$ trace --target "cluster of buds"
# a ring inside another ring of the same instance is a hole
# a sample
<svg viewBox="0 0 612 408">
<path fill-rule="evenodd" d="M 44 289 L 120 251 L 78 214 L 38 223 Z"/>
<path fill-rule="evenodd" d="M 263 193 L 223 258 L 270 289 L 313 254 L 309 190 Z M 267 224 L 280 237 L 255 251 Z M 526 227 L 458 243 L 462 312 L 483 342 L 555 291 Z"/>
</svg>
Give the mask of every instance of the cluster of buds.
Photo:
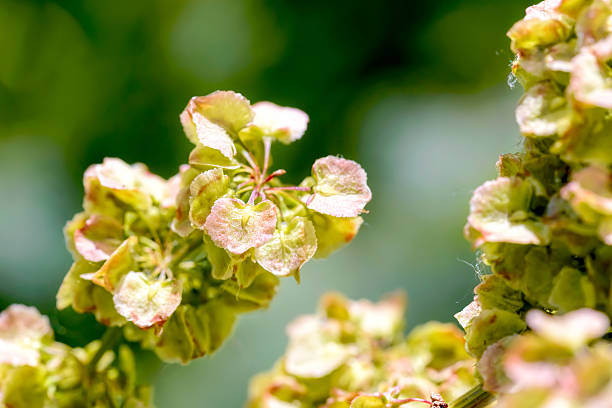
<svg viewBox="0 0 612 408">
<path fill-rule="evenodd" d="M 313 257 L 324 257 L 352 240 L 363 221 L 360 216 L 371 197 L 364 170 L 351 160 L 330 156 L 317 160 L 312 167 L 312 174 L 298 186 L 283 185 L 279 179 L 286 172 L 282 169 L 272 170 L 271 144 L 276 141 L 287 144 L 299 139 L 307 128 L 308 116 L 300 110 L 263 102 L 252 105 L 242 95 L 227 91 L 218 91 L 206 96 L 192 98 L 180 117 L 186 135 L 195 146 L 179 173 L 167 180 L 151 173 L 141 164 L 129 165 L 118 159 L 109 158 L 87 169 L 84 176 L 84 211 L 76 215 L 65 227 L 67 245 L 75 260 L 57 295 L 58 310 L 70 306 L 79 312 L 93 312 L 98 320 L 105 325 L 123 327 L 126 338 L 154 350 L 162 360 L 187 362 L 215 351 L 229 335 L 238 314 L 267 306 L 276 293 L 279 277 L 293 276 L 299 280 L 300 267 Z"/>
<path fill-rule="evenodd" d="M 484 381 L 484 388 L 498 394 L 497 408 L 574 408 L 606 408 L 612 406 L 612 344 L 606 341 L 596 340 L 609 331 L 610 321 L 605 314 L 589 309 L 580 309 L 561 316 L 550 316 L 540 310 L 533 310 L 528 313 L 526 320 L 532 331 L 526 334 L 510 336 L 488 348 L 484 353 L 479 363 L 479 369 Z"/>
<path fill-rule="evenodd" d="M 43 316 L 34 308 L 21 305 L 12 305 L 0 314 L 0 408 L 57 408 L 90 407 L 100 408 L 109 407 L 144 408 L 152 406 L 150 388 L 136 384 L 134 358 L 129 347 L 123 344 L 115 350 L 110 345 L 102 346 L 102 341 L 97 340 L 82 348 L 73 348 L 53 340 L 53 332 L 47 318 Z"/>
<path fill-rule="evenodd" d="M 499 177 L 482 185 L 475 191 L 470 204 L 470 213 L 465 230 L 466 236 L 481 253 L 481 261 L 493 271 L 476 290 L 476 300 L 457 316 L 467 332 L 467 347 L 473 355 L 479 356 L 492 344 L 506 336 L 526 330 L 525 312 L 533 308 L 560 314 L 583 308 L 593 308 L 612 317 L 612 114 L 612 71 L 609 66 L 612 55 L 612 4 L 607 0 L 548 0 L 527 9 L 526 17 L 514 25 L 508 32 L 516 58 L 513 64 L 513 73 L 526 90 L 516 110 L 516 118 L 524 138 L 524 153 L 502 155 L 497 163 Z"/>
<path fill-rule="evenodd" d="M 474 375 L 475 361 L 465 351 L 462 332 L 453 325 L 431 322 L 417 327 L 405 338 L 402 332 L 405 303 L 403 295 L 395 294 L 375 304 L 365 300 L 351 301 L 338 294 L 328 294 L 321 299 L 318 314 L 298 317 L 287 329 L 289 343 L 284 356 L 271 371 L 260 374 L 251 381 L 248 408 L 278 408 L 282 407 L 309 408 L 395 408 L 416 406 L 443 408 L 448 406 L 446 402 L 456 398 L 478 383 Z"/>
</svg>

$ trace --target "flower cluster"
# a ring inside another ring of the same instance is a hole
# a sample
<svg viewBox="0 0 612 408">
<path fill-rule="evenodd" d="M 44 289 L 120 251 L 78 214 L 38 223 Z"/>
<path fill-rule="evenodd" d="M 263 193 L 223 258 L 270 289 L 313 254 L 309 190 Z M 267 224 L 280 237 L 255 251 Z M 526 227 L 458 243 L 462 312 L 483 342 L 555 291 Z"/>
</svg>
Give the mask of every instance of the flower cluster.
<svg viewBox="0 0 612 408">
<path fill-rule="evenodd" d="M 529 408 L 564 407 L 599 408 L 610 407 L 612 403 L 612 344 L 600 340 L 588 347 L 591 341 L 600 337 L 608 331 L 610 322 L 606 315 L 591 309 L 580 309 L 561 316 L 550 316 L 538 310 L 532 310 L 527 315 L 527 323 L 533 331 L 527 334 L 507 337 L 489 347 L 483 355 L 478 366 L 484 380 L 484 387 L 499 394 L 496 408 Z"/>
<path fill-rule="evenodd" d="M 351 301 L 338 294 L 328 294 L 321 299 L 318 314 L 299 317 L 287 327 L 289 343 L 284 356 L 270 372 L 260 374 L 251 381 L 248 408 L 372 408 L 426 406 L 441 408 L 448 406 L 446 402 L 459 396 L 477 383 L 474 373 L 475 362 L 465 351 L 462 333 L 454 325 L 432 322 L 416 327 L 405 339 L 402 333 L 405 302 L 402 295 L 395 294 L 375 304 L 365 300 Z"/>
<path fill-rule="evenodd" d="M 508 31 L 516 57 L 513 66 L 513 73 L 526 90 L 516 110 L 516 118 L 524 138 L 524 153 L 502 155 L 497 163 L 499 177 L 480 186 L 474 193 L 470 203 L 470 213 L 465 230 L 466 237 L 483 253 L 481 259 L 493 272 L 476 289 L 476 300 L 457 316 L 467 332 L 468 350 L 479 357 L 487 347 L 503 337 L 526 330 L 525 313 L 533 307 L 551 313 L 564 313 L 587 307 L 612 315 L 611 281 L 612 271 L 612 118 L 612 71 L 609 66 L 612 55 L 612 4 L 606 0 L 581 1 L 569 0 L 548 0 L 527 9 L 526 16 Z"/>
<path fill-rule="evenodd" d="M 12 305 L 0 314 L 0 408 L 45 408 L 104 407 L 146 408 L 151 406 L 151 395 L 149 387 L 136 384 L 134 358 L 129 347 L 123 344 L 115 351 L 111 348 L 102 348 L 102 341 L 95 341 L 83 348 L 71 348 L 64 344 L 53 341 L 53 332 L 47 318 L 43 316 L 34 308 L 21 305 Z"/>
<path fill-rule="evenodd" d="M 151 173 L 141 164 L 129 165 L 118 159 L 109 158 L 87 169 L 84 176 L 84 211 L 76 215 L 65 227 L 66 241 L 75 261 L 56 296 L 59 310 L 71 306 L 78 312 L 93 312 L 100 323 L 123 327 L 126 337 L 152 349 L 164 360 L 186 362 L 215 351 L 230 333 L 237 314 L 267 306 L 275 294 L 279 277 L 293 276 L 299 280 L 300 267 L 313 257 L 325 257 L 351 240 L 357 233 L 362 221 L 360 216 L 371 197 L 364 170 L 351 160 L 330 156 L 316 160 L 311 175 L 298 186 L 283 185 L 279 179 L 286 172 L 282 169 L 272 170 L 271 144 L 276 141 L 287 144 L 300 138 L 306 130 L 309 117 L 300 110 L 263 102 L 252 105 L 242 95 L 227 91 L 218 91 L 206 96 L 192 98 L 180 117 L 186 135 L 195 146 L 179 173 L 167 180 Z"/>
</svg>

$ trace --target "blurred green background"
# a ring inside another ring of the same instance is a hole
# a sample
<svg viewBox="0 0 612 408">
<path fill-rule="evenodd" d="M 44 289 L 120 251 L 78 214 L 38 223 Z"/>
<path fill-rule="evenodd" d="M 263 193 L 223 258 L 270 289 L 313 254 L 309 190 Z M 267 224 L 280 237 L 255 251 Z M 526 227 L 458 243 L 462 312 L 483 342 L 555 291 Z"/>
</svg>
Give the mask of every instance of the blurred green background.
<svg viewBox="0 0 612 408">
<path fill-rule="evenodd" d="M 54 312 L 54 295 L 70 263 L 60 228 L 81 207 L 81 175 L 87 166 L 108 156 L 147 163 L 152 170 L 168 178 L 186 158 L 190 148 L 177 119 L 189 97 L 229 88 L 243 93 L 252 101 L 267 100 L 304 109 L 312 118 L 306 136 L 289 147 L 276 146 L 276 163 L 299 180 L 307 174 L 314 159 L 331 153 L 357 160 L 366 168 L 374 195 L 364 226 L 352 245 L 326 260 L 309 262 L 303 270 L 301 284 L 286 279 L 270 309 L 244 316 L 232 337 L 218 353 L 185 366 L 163 366 L 145 352 L 142 358 L 155 387 L 158 407 L 240 407 L 246 397 L 248 377 L 271 366 L 285 347 L 284 325 L 299 314 L 312 312 L 320 294 L 337 289 L 352 297 L 377 298 L 400 287 L 409 294 L 408 327 L 430 319 L 447 321 L 471 299 L 477 272 L 470 266 L 476 259 L 461 234 L 472 189 L 493 176 L 496 154 L 520 149 L 512 111 L 521 92 L 506 85 L 511 58 L 504 32 L 521 17 L 528 2 L 520 0 L 388 0 L 372 1 L 194 0 L 62 1 L 0 0 L 0 280 L 0 308 L 14 301 L 35 305 L 52 317 L 60 339 L 78 345 L 98 335 L 101 329 L 87 317 Z"/>
</svg>

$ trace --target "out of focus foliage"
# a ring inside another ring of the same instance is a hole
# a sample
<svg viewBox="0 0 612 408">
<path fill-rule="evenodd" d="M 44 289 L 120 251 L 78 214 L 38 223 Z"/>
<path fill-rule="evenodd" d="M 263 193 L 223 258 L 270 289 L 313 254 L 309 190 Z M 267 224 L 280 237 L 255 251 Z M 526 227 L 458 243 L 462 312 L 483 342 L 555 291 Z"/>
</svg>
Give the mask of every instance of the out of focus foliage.
<svg viewBox="0 0 612 408">
<path fill-rule="evenodd" d="M 248 408 L 300 407 L 351 408 L 371 407 L 375 408 L 420 406 L 427 401 L 434 407 L 448 406 L 437 404 L 456 399 L 478 383 L 474 373 L 475 362 L 465 351 L 463 334 L 455 325 L 430 322 L 414 328 L 405 339 L 402 333 L 405 303 L 401 294 L 396 294 L 374 304 L 367 300 L 351 301 L 338 294 L 327 294 L 321 299 L 318 314 L 299 317 L 288 326 L 289 343 L 285 354 L 271 371 L 256 376 L 251 382 Z"/>
<path fill-rule="evenodd" d="M 136 365 L 133 354 L 129 347 L 123 344 L 117 348 L 110 340 L 118 341 L 117 333 L 109 332 L 102 341 L 96 340 L 82 348 L 71 348 L 64 344 L 54 341 L 53 331 L 47 317 L 42 315 L 34 308 L 14 303 L 0 314 L 0 408 L 32 408 L 109 407 L 142 408 L 151 407 L 151 388 L 136 383 Z"/>
</svg>

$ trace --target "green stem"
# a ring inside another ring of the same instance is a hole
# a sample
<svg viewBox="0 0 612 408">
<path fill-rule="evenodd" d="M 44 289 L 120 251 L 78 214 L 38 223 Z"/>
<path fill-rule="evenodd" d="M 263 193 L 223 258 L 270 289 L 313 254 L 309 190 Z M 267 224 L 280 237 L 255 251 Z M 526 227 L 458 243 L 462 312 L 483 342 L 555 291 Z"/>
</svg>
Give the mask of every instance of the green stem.
<svg viewBox="0 0 612 408">
<path fill-rule="evenodd" d="M 88 364 L 89 372 L 93 375 L 95 374 L 96 366 L 100 359 L 101 359 L 105 352 L 115 347 L 121 339 L 122 333 L 122 329 L 119 327 L 108 327 L 105 332 L 101 340 L 101 346 L 96 352 L 92 359 Z"/>
<path fill-rule="evenodd" d="M 467 392 L 449 404 L 449 408 L 485 408 L 490 406 L 495 401 L 495 397 L 490 393 L 482 389 L 482 385 L 478 385 Z"/>
</svg>

